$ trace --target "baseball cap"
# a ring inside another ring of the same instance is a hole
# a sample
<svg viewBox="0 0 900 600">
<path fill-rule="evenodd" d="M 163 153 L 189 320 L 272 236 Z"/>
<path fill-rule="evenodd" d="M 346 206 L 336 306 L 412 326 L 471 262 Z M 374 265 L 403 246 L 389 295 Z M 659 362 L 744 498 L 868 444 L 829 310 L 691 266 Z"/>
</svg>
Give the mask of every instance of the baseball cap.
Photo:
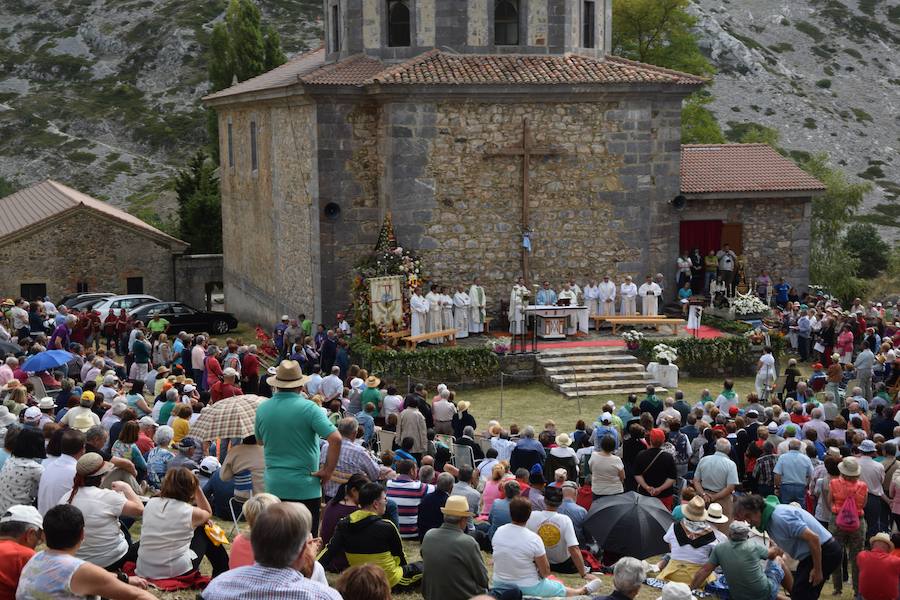
<svg viewBox="0 0 900 600">
<path fill-rule="evenodd" d="M 31 421 L 32 420 L 37 420 L 41 418 L 42 414 L 40 409 L 36 406 L 31 406 L 26 409 L 24 415 L 25 420 Z"/>
<path fill-rule="evenodd" d="M 185 384 L 183 388 L 183 392 L 186 394 L 190 394 L 194 392 L 196 389 L 195 385 L 189 384 Z"/>
<path fill-rule="evenodd" d="M 15 522 L 24 523 L 35 527 L 43 530 L 42 517 L 38 510 L 34 506 L 18 505 L 12 505 L 0 518 L 0 523 Z"/>
<path fill-rule="evenodd" d="M 728 411 L 730 416 L 733 417 L 737 415 L 739 411 L 738 407 L 736 406 L 731 406 Z"/>
<path fill-rule="evenodd" d="M 611 421 L 611 416 L 609 412 L 603 412 L 600 419 L 602 423 L 610 423 Z"/>
<path fill-rule="evenodd" d="M 213 456 L 206 456 L 201 462 L 199 466 L 199 471 L 203 474 L 207 476 L 211 475 L 220 468 L 221 464 L 217 458 Z"/>
<path fill-rule="evenodd" d="M 778 429 L 778 425 L 774 422 L 770 422 L 767 426 L 769 433 L 777 433 Z"/>
<path fill-rule="evenodd" d="M 232 367 L 228 367 L 223 370 L 223 377 L 237 377 L 238 375 L 237 371 L 233 368 Z"/>
<path fill-rule="evenodd" d="M 562 484 L 561 488 L 564 489 L 571 489 L 578 490 L 578 486 L 577 482 L 573 481 L 567 481 Z"/>
<path fill-rule="evenodd" d="M 159 424 L 150 416 L 143 416 L 138 422 L 140 427 L 146 427 L 151 426 L 155 427 Z"/>
<path fill-rule="evenodd" d="M 662 429 L 658 428 L 653 428 L 650 432 L 649 436 L 651 443 L 659 445 L 665 442 L 666 436 Z"/>
<path fill-rule="evenodd" d="M 196 444 L 193 438 L 185 437 L 177 444 L 177 448 L 186 450 L 195 448 Z"/>
</svg>

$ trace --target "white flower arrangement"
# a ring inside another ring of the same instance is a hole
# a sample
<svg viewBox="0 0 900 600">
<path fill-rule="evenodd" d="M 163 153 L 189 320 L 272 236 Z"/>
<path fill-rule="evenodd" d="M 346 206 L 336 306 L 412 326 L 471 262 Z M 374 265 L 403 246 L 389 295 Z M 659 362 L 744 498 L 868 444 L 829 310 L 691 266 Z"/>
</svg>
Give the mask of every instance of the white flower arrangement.
<svg viewBox="0 0 900 600">
<path fill-rule="evenodd" d="M 732 301 L 731 305 L 736 315 L 748 315 L 764 313 L 768 313 L 768 306 L 756 296 L 749 293 L 744 295 L 738 294 Z"/>
<path fill-rule="evenodd" d="M 665 344 L 659 344 L 653 347 L 653 352 L 654 360 L 657 362 L 665 361 L 669 364 L 673 364 L 676 362 L 678 355 L 678 350 Z"/>
<path fill-rule="evenodd" d="M 620 335 L 626 342 L 633 343 L 639 343 L 644 339 L 645 335 L 643 332 L 635 330 L 627 330 Z"/>
</svg>

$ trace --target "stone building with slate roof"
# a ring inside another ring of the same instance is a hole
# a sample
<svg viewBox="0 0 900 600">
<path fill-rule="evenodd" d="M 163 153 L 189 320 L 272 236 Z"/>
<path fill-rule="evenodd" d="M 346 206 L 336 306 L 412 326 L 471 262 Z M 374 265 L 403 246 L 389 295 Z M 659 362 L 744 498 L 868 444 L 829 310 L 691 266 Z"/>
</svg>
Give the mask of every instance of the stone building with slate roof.
<svg viewBox="0 0 900 600">
<path fill-rule="evenodd" d="M 610 56 L 612 0 L 324 0 L 325 46 L 295 58 L 272 71 L 205 97 L 205 104 L 217 111 L 220 130 L 226 308 L 245 318 L 268 324 L 281 314 L 305 312 L 329 323 L 349 302 L 350 271 L 359 258 L 372 249 L 384 214 L 390 210 L 399 242 L 420 252 L 433 279 L 451 285 L 480 276 L 494 312 L 523 268 L 529 280 L 594 277 L 604 272 L 641 275 L 652 270 L 672 274 L 679 247 L 679 224 L 686 214 L 671 203 L 681 190 L 681 108 L 683 99 L 705 83 L 702 78 Z M 526 235 L 532 251 L 522 252 Z"/>
</svg>

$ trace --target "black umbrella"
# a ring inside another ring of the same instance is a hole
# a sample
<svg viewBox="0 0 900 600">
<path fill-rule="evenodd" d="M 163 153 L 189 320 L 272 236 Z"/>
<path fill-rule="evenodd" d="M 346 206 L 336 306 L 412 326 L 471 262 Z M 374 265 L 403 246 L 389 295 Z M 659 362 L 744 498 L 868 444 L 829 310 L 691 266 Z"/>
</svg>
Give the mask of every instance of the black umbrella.
<svg viewBox="0 0 900 600">
<path fill-rule="evenodd" d="M 673 521 L 672 515 L 658 498 L 641 495 L 633 491 L 621 494 L 599 498 L 594 502 L 584 522 L 583 526 L 603 550 L 626 556 L 644 559 L 669 552 L 669 544 L 661 539 Z"/>
<path fill-rule="evenodd" d="M 0 354 L 10 354 L 15 355 L 24 352 L 24 351 L 20 345 L 9 342 L 0 341 Z"/>
</svg>

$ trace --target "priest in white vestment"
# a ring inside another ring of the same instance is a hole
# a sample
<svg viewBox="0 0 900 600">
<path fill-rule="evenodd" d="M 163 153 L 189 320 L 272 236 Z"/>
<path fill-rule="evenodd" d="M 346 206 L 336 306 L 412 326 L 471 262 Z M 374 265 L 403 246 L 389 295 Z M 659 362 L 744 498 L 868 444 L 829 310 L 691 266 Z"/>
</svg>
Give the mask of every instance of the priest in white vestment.
<svg viewBox="0 0 900 600">
<path fill-rule="evenodd" d="M 642 284 L 638 290 L 638 294 L 641 298 L 642 312 L 644 316 L 658 316 L 658 300 L 662 293 L 660 286 L 648 275 L 644 284 Z"/>
<path fill-rule="evenodd" d="M 598 295 L 599 315 L 604 316 L 615 316 L 616 284 L 610 280 L 609 275 L 605 275 L 598 287 Z"/>
<path fill-rule="evenodd" d="M 584 290 L 585 303 L 588 308 L 588 312 L 591 317 L 599 314 L 599 306 L 598 302 L 599 294 L 599 289 L 596 280 L 591 280 Z"/>
<path fill-rule="evenodd" d="M 621 308 L 620 312 L 621 316 L 632 316 L 636 315 L 636 299 L 638 292 L 636 284 L 634 284 L 631 276 L 625 276 L 625 282 L 621 284 L 620 288 Z"/>
<path fill-rule="evenodd" d="M 479 283 L 479 279 L 476 277 L 469 289 L 468 295 L 471 303 L 470 305 L 468 325 L 470 333 L 482 333 L 484 329 L 486 313 L 486 296 L 483 288 Z"/>
<path fill-rule="evenodd" d="M 524 280 L 520 276 L 517 280 L 510 293 L 510 300 L 508 312 L 508 317 L 510 325 L 510 333 L 514 335 L 525 333 L 526 327 L 524 310 L 528 304 L 528 299 L 530 292 L 524 284 Z"/>
<path fill-rule="evenodd" d="M 451 329 L 455 328 L 453 310 L 453 298 L 446 287 L 442 286 L 441 291 L 442 321 L 442 325 L 444 329 Z"/>
<path fill-rule="evenodd" d="M 413 292 L 410 298 L 411 317 L 410 320 L 410 332 L 413 337 L 427 332 L 427 318 L 429 310 L 429 302 L 420 293 L 420 288 L 416 287 Z"/>
<path fill-rule="evenodd" d="M 443 330 L 442 320 L 443 316 L 442 311 L 442 298 L 437 285 L 431 285 L 431 291 L 425 297 L 429 304 L 429 309 L 427 321 L 427 333 L 433 333 Z M 443 343 L 444 338 L 436 338 L 428 341 L 429 343 L 436 344 Z"/>
<path fill-rule="evenodd" d="M 457 291 L 453 296 L 454 314 L 454 323 L 457 331 L 456 338 L 464 338 L 468 337 L 469 331 L 469 316 L 471 304 L 469 296 L 465 291 L 464 285 L 459 285 Z"/>
<path fill-rule="evenodd" d="M 577 295 L 575 291 L 571 289 L 569 283 L 563 283 L 563 289 L 558 293 L 557 303 L 561 305 L 564 304 L 562 300 L 568 300 L 568 306 L 577 306 Z M 567 319 L 567 326 L 566 331 L 567 335 L 572 335 L 577 332 L 579 324 L 579 320 L 577 315 L 570 315 Z"/>
<path fill-rule="evenodd" d="M 576 299 L 572 304 L 574 305 L 583 306 L 584 298 L 584 294 L 582 288 L 576 283 L 574 279 L 570 279 L 569 283 L 569 287 L 575 294 Z"/>
</svg>

